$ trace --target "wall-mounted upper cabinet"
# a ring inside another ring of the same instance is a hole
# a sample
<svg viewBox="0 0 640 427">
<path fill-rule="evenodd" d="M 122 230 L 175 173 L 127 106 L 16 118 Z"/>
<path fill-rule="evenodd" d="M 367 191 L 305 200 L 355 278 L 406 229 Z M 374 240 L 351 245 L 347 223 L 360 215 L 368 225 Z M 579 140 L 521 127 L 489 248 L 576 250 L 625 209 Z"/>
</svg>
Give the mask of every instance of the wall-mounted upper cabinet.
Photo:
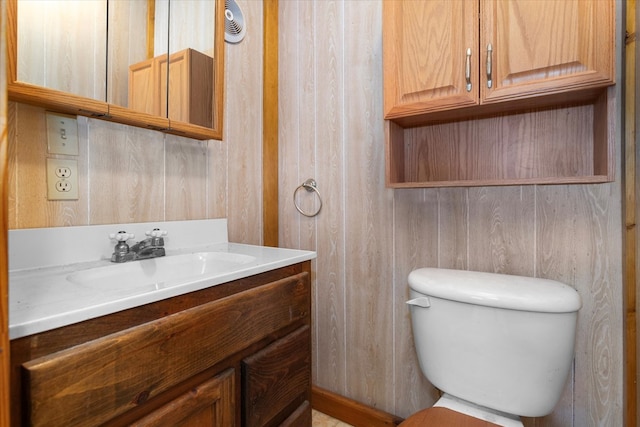
<svg viewBox="0 0 640 427">
<path fill-rule="evenodd" d="M 547 0 L 451 0 L 405 1 L 383 0 L 384 117 L 386 121 L 386 182 L 389 187 L 471 186 L 608 182 L 615 178 L 614 133 L 615 124 L 614 99 L 616 40 L 615 24 L 616 0 L 551 1 Z"/>
<path fill-rule="evenodd" d="M 8 68 L 8 92 L 10 100 L 34 104 L 56 111 L 93 117 L 200 139 L 221 139 L 224 92 L 224 0 L 148 0 L 130 1 L 108 0 L 7 0 Z M 139 74 L 130 82 L 130 67 L 135 67 L 146 61 L 155 64 L 151 81 Z M 149 99 L 154 98 L 153 106 L 148 106 L 138 98 L 142 92 Z M 201 61 L 192 60 L 196 54 Z"/>
<path fill-rule="evenodd" d="M 516 108 L 551 105 L 595 96 L 590 90 L 614 84 L 614 52 L 615 3 L 611 1 L 488 0 L 468 1 L 433 0 L 429 1 L 384 1 L 384 118 L 393 120 L 403 126 L 415 126 L 433 121 L 453 119 L 485 113 L 491 114 L 506 108 L 495 104 L 507 102 L 514 103 Z"/>
</svg>

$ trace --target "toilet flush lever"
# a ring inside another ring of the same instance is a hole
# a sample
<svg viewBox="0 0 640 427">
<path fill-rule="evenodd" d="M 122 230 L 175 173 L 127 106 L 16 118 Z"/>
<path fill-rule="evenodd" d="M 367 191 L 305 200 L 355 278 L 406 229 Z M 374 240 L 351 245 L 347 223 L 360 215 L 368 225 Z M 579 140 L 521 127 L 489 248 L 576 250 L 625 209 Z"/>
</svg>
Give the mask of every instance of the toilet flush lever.
<svg viewBox="0 0 640 427">
<path fill-rule="evenodd" d="M 427 308 L 430 307 L 430 301 L 428 297 L 419 297 L 414 299 L 413 299 L 406 302 L 406 304 L 411 305 L 419 306 L 423 308 Z"/>
</svg>

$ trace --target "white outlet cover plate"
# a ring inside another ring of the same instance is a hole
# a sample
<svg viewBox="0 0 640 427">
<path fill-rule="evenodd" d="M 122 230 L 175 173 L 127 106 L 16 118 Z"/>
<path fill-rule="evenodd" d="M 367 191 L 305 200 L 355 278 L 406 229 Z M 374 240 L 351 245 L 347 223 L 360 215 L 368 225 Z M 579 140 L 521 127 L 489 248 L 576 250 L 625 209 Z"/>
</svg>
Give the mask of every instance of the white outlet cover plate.
<svg viewBox="0 0 640 427">
<path fill-rule="evenodd" d="M 47 158 L 47 196 L 48 200 L 78 200 L 78 164 L 77 160 L 51 158 Z M 65 178 L 60 178 L 56 172 L 57 168 L 66 168 L 69 172 L 69 177 Z M 65 192 L 59 191 L 57 188 L 59 183 L 63 183 L 70 186 L 70 190 Z"/>
<path fill-rule="evenodd" d="M 47 130 L 48 153 L 52 154 L 73 155 L 78 155 L 78 128 L 76 116 L 67 115 L 56 113 L 46 112 Z"/>
</svg>

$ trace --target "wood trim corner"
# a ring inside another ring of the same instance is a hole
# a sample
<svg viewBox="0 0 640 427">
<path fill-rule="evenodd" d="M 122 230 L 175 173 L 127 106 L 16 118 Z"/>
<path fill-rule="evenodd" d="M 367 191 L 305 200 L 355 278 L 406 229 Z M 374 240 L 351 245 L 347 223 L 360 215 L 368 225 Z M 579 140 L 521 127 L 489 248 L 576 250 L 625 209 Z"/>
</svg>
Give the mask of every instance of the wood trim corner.
<svg viewBox="0 0 640 427">
<path fill-rule="evenodd" d="M 339 420 L 357 427 L 390 427 L 399 425 L 404 420 L 394 415 L 368 406 L 351 399 L 336 394 L 316 386 L 312 386 L 312 408 Z"/>
<path fill-rule="evenodd" d="M 623 149 L 623 196 L 624 228 L 623 232 L 624 292 L 624 323 L 625 335 L 624 358 L 624 413 L 625 425 L 629 427 L 636 426 L 638 421 L 638 396 L 637 367 L 638 363 L 637 342 L 637 265 L 638 235 L 636 222 L 638 213 L 637 198 L 638 185 L 637 180 L 636 128 L 638 120 L 638 113 L 635 108 L 637 96 L 636 79 L 637 65 L 636 21 L 637 17 L 636 0 L 626 0 L 626 36 L 624 42 L 625 67 L 624 74 L 624 113 L 625 121 Z"/>
<path fill-rule="evenodd" d="M 264 33 L 263 62 L 263 178 L 263 245 L 277 247 L 279 234 L 278 225 L 278 207 L 279 203 L 278 184 L 278 0 L 265 0 L 263 4 Z"/>
<path fill-rule="evenodd" d="M 5 66 L 0 72 L 0 427 L 8 427 L 10 423 L 10 402 L 9 383 L 10 373 L 9 330 L 8 312 L 9 308 L 8 283 L 8 174 L 8 113 L 7 90 L 8 79 L 11 78 L 11 68 Z M 8 5 L 7 1 L 0 1 L 0 53 L 0 57 L 6 57 L 7 49 L 7 38 L 16 35 L 10 33 L 6 30 Z"/>
</svg>

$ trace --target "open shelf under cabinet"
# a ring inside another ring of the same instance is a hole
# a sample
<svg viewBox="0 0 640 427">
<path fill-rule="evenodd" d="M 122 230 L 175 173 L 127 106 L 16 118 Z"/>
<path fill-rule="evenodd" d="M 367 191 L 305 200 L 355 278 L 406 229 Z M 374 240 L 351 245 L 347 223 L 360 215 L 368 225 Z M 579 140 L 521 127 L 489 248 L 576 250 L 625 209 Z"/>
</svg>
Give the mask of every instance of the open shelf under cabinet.
<svg viewBox="0 0 640 427">
<path fill-rule="evenodd" d="M 613 181 L 615 177 L 613 91 L 612 87 L 602 91 L 600 95 L 590 102 L 558 108 L 550 108 L 513 113 L 405 128 L 392 121 L 386 120 L 386 168 L 387 186 L 394 188 L 551 184 L 601 183 Z"/>
</svg>

